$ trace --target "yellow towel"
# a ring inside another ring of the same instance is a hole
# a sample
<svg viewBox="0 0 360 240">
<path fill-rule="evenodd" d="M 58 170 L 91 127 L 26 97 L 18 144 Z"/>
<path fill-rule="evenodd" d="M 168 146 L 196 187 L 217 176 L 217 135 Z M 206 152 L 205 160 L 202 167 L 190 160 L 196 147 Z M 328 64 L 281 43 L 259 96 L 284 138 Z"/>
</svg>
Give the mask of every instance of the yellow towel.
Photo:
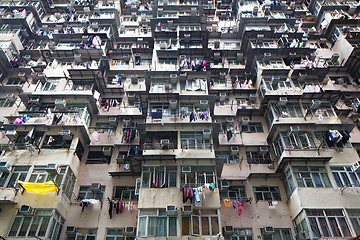
<svg viewBox="0 0 360 240">
<path fill-rule="evenodd" d="M 21 185 L 25 190 L 25 191 L 35 193 L 47 193 L 58 192 L 58 188 L 53 181 L 49 181 L 44 183 L 36 183 L 19 181 L 17 183 Z"/>
</svg>

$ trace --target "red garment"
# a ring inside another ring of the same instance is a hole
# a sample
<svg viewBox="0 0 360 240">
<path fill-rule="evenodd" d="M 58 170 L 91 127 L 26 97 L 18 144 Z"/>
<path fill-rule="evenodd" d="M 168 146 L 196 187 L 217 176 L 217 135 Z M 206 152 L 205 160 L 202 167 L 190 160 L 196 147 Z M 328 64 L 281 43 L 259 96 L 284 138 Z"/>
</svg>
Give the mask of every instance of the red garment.
<svg viewBox="0 0 360 240">
<path fill-rule="evenodd" d="M 242 205 L 244 204 L 242 202 L 238 202 L 238 216 L 241 216 L 243 212 Z"/>
<path fill-rule="evenodd" d="M 184 191 L 185 191 L 185 198 L 187 201 L 188 195 L 188 189 L 186 187 Z"/>
<path fill-rule="evenodd" d="M 123 204 L 121 200 L 120 202 L 119 207 L 119 212 L 122 213 Z"/>
</svg>

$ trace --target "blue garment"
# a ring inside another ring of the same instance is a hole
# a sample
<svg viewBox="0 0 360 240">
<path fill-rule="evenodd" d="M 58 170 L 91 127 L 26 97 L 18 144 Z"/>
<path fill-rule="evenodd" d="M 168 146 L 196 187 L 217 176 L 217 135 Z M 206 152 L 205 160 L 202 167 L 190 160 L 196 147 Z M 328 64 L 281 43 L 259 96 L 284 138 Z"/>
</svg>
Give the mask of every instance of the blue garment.
<svg viewBox="0 0 360 240">
<path fill-rule="evenodd" d="M 194 188 L 193 191 L 195 199 L 197 202 L 200 202 L 200 197 L 198 192 L 196 188 Z"/>
</svg>

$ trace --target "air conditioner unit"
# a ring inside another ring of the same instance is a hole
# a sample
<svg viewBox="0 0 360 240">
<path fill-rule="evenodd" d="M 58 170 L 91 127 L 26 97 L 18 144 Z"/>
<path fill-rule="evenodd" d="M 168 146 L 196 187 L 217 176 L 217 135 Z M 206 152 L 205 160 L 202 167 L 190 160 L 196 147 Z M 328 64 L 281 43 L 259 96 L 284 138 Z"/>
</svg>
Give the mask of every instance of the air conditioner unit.
<svg viewBox="0 0 360 240">
<path fill-rule="evenodd" d="M 241 126 L 248 126 L 250 121 L 250 119 L 248 118 L 242 118 L 241 121 Z"/>
<path fill-rule="evenodd" d="M 27 62 L 31 60 L 31 55 L 26 55 L 23 57 L 26 62 Z"/>
<path fill-rule="evenodd" d="M 203 129 L 203 133 L 202 136 L 203 134 L 203 139 L 208 140 L 211 138 L 211 129 Z"/>
<path fill-rule="evenodd" d="M 182 213 L 182 215 L 191 215 L 193 212 L 193 206 L 189 205 L 185 205 L 187 206 L 183 206 Z"/>
<path fill-rule="evenodd" d="M 269 151 L 268 147 L 261 147 L 259 148 L 260 152 L 265 153 Z"/>
<path fill-rule="evenodd" d="M 214 55 L 214 61 L 219 61 L 221 57 L 221 56 L 220 52 L 215 52 Z"/>
<path fill-rule="evenodd" d="M 282 106 L 286 106 L 288 101 L 287 97 L 280 97 L 279 100 L 279 105 Z"/>
<path fill-rule="evenodd" d="M 6 132 L 6 136 L 10 139 L 8 140 L 13 140 L 13 141 L 17 139 L 18 135 L 16 130 L 9 130 L 7 131 Z"/>
<path fill-rule="evenodd" d="M 27 215 L 31 215 L 33 214 L 33 210 L 30 206 L 26 205 L 22 205 L 19 210 L 19 214 Z"/>
<path fill-rule="evenodd" d="M 234 123 L 234 119 L 232 118 L 226 118 L 226 122 L 229 123 Z"/>
<path fill-rule="evenodd" d="M 136 22 L 137 18 L 137 13 L 136 12 L 132 12 L 131 15 L 131 20 L 135 20 Z"/>
<path fill-rule="evenodd" d="M 271 82 L 272 86 L 277 86 L 280 80 L 280 77 L 278 76 L 274 76 L 271 78 Z"/>
<path fill-rule="evenodd" d="M 290 126 L 290 132 L 293 133 L 291 132 L 296 132 L 300 131 L 300 127 L 298 126 Z"/>
<path fill-rule="evenodd" d="M 177 215 L 177 210 L 175 205 L 169 205 L 167 206 L 166 207 L 166 211 L 167 215 L 169 215 L 173 216 Z"/>
<path fill-rule="evenodd" d="M 223 102 L 226 100 L 226 93 L 219 93 L 220 101 Z"/>
<path fill-rule="evenodd" d="M 333 63 L 337 63 L 339 59 L 339 54 L 336 54 L 336 53 L 332 55 L 331 60 Z"/>
<path fill-rule="evenodd" d="M 249 96 L 249 101 L 254 102 L 256 101 L 257 97 L 258 96 L 254 93 L 251 93 Z"/>
<path fill-rule="evenodd" d="M 214 47 L 216 48 L 220 48 L 220 40 L 218 39 L 217 38 L 214 42 Z"/>
<path fill-rule="evenodd" d="M 269 226 L 268 226 L 264 228 L 264 235 L 271 235 L 275 232 L 273 227 Z"/>
<path fill-rule="evenodd" d="M 184 41 L 186 42 L 190 42 L 191 35 L 189 34 L 184 34 Z"/>
<path fill-rule="evenodd" d="M 131 119 L 129 118 L 125 118 L 122 120 L 124 123 L 124 125 L 127 125 L 131 123 Z"/>
<path fill-rule="evenodd" d="M 7 100 L 11 102 L 15 102 L 16 100 L 16 95 L 14 94 L 7 94 L 6 97 Z"/>
<path fill-rule="evenodd" d="M 31 97 L 29 101 L 30 104 L 40 105 L 40 97 Z"/>
<path fill-rule="evenodd" d="M 128 100 L 133 101 L 137 98 L 136 97 L 135 93 L 129 93 L 127 94 Z"/>
<path fill-rule="evenodd" d="M 124 163 L 124 162 L 126 158 L 126 156 L 122 154 L 120 155 L 118 155 L 116 161 L 117 159 L 117 164 L 121 164 Z"/>
<path fill-rule="evenodd" d="M 105 157 L 106 156 L 111 156 L 112 150 L 111 152 L 112 148 L 110 147 L 104 147 L 103 146 L 102 151 Z"/>
<path fill-rule="evenodd" d="M 125 61 L 129 61 L 130 60 L 130 56 L 128 54 L 124 54 L 123 57 L 124 62 Z"/>
<path fill-rule="evenodd" d="M 67 110 L 66 105 L 66 101 L 63 99 L 57 99 L 56 98 L 55 103 L 56 110 Z"/>
<path fill-rule="evenodd" d="M 200 107 L 202 110 L 206 110 L 208 107 L 208 101 L 206 100 L 200 100 Z"/>
<path fill-rule="evenodd" d="M 141 16 L 141 21 L 145 21 L 146 19 L 146 13 L 142 13 Z"/>
<path fill-rule="evenodd" d="M 187 74 L 185 71 L 184 73 L 180 73 L 179 77 L 181 81 L 182 80 L 186 80 L 187 78 Z"/>
<path fill-rule="evenodd" d="M 226 181 L 221 180 L 220 182 L 221 186 L 222 189 L 227 188 L 229 188 L 229 183 L 230 182 Z"/>
<path fill-rule="evenodd" d="M 307 74 L 308 73 L 305 73 L 299 72 L 298 81 L 301 81 L 302 82 L 306 80 Z"/>
<path fill-rule="evenodd" d="M 176 109 L 177 107 L 177 100 L 171 100 L 169 101 L 170 109 Z"/>
<path fill-rule="evenodd" d="M 188 167 L 182 166 L 181 170 L 182 168 L 181 172 L 182 170 L 182 173 L 191 173 L 191 167 Z"/>
<path fill-rule="evenodd" d="M 66 229 L 66 233 L 69 235 L 74 235 L 76 233 L 76 229 L 75 226 L 67 226 Z"/>
<path fill-rule="evenodd" d="M 138 84 L 138 75 L 131 75 L 131 83 L 134 84 Z"/>
<path fill-rule="evenodd" d="M 311 110 L 317 110 L 320 106 L 321 105 L 321 101 L 316 99 L 312 100 L 312 102 L 311 107 L 310 105 Z"/>
<path fill-rule="evenodd" d="M 134 236 L 135 234 L 135 227 L 131 226 L 127 226 L 125 229 L 124 235 L 125 234 L 127 236 Z"/>
<path fill-rule="evenodd" d="M 322 44 L 326 44 L 326 40 L 327 42 L 326 38 L 320 38 L 319 43 Z"/>
<path fill-rule="evenodd" d="M 100 192 L 101 190 L 101 184 L 99 183 L 92 183 L 91 186 L 91 191 L 94 192 Z"/>
<path fill-rule="evenodd" d="M 235 156 L 239 154 L 239 147 L 237 146 L 231 146 L 230 149 L 231 155 Z"/>
<path fill-rule="evenodd" d="M 55 174 L 59 174 L 60 172 L 60 170 L 57 164 L 48 164 L 47 168 L 45 169 L 48 173 Z"/>
<path fill-rule="evenodd" d="M 230 236 L 234 234 L 234 230 L 233 226 L 225 226 L 224 229 L 224 235 L 226 236 Z"/>
<path fill-rule="evenodd" d="M 237 53 L 237 59 L 236 57 L 237 61 L 242 61 L 244 58 L 244 54 L 242 53 Z"/>
<path fill-rule="evenodd" d="M 117 124 L 117 117 L 109 117 L 108 120 L 110 125 L 112 126 L 116 126 Z"/>
<path fill-rule="evenodd" d="M 357 161 L 353 164 L 352 169 L 353 171 L 359 173 L 360 171 L 360 161 Z"/>
<path fill-rule="evenodd" d="M 81 54 L 74 54 L 74 61 L 78 63 L 80 63 L 82 61 L 81 58 Z"/>
<path fill-rule="evenodd" d="M 0 172 L 10 173 L 8 172 L 10 172 L 9 167 L 9 165 L 7 161 L 0 161 Z"/>
<path fill-rule="evenodd" d="M 224 80 L 225 80 L 227 73 L 225 72 L 220 72 L 219 75 L 219 79 Z"/>
<path fill-rule="evenodd" d="M 170 74 L 170 78 L 171 84 L 176 84 L 178 79 L 178 75 L 176 74 Z"/>
<path fill-rule="evenodd" d="M 169 149 L 170 142 L 169 139 L 161 139 L 160 142 L 161 149 Z"/>
<path fill-rule="evenodd" d="M 271 53 L 264 53 L 264 60 L 268 61 L 268 59 L 269 61 L 271 57 Z"/>
<path fill-rule="evenodd" d="M 167 47 L 167 46 L 166 42 L 162 42 L 164 41 L 160 42 L 160 49 L 166 49 Z"/>
</svg>

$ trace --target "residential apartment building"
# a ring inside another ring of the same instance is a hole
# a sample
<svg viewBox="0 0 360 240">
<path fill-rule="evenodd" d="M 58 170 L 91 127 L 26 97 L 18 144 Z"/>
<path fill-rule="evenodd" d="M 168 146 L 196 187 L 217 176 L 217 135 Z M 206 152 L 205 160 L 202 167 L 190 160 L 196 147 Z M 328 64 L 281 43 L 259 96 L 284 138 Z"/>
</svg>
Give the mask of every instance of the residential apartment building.
<svg viewBox="0 0 360 240">
<path fill-rule="evenodd" d="M 92 240 L 175 239 L 236 240 L 353 239 L 360 234 L 360 130 L 360 69 L 359 46 L 360 34 L 359 5 L 357 1 L 179 0 L 74 0 L 1 0 L 0 5 L 0 131 L 0 239 Z"/>
</svg>

